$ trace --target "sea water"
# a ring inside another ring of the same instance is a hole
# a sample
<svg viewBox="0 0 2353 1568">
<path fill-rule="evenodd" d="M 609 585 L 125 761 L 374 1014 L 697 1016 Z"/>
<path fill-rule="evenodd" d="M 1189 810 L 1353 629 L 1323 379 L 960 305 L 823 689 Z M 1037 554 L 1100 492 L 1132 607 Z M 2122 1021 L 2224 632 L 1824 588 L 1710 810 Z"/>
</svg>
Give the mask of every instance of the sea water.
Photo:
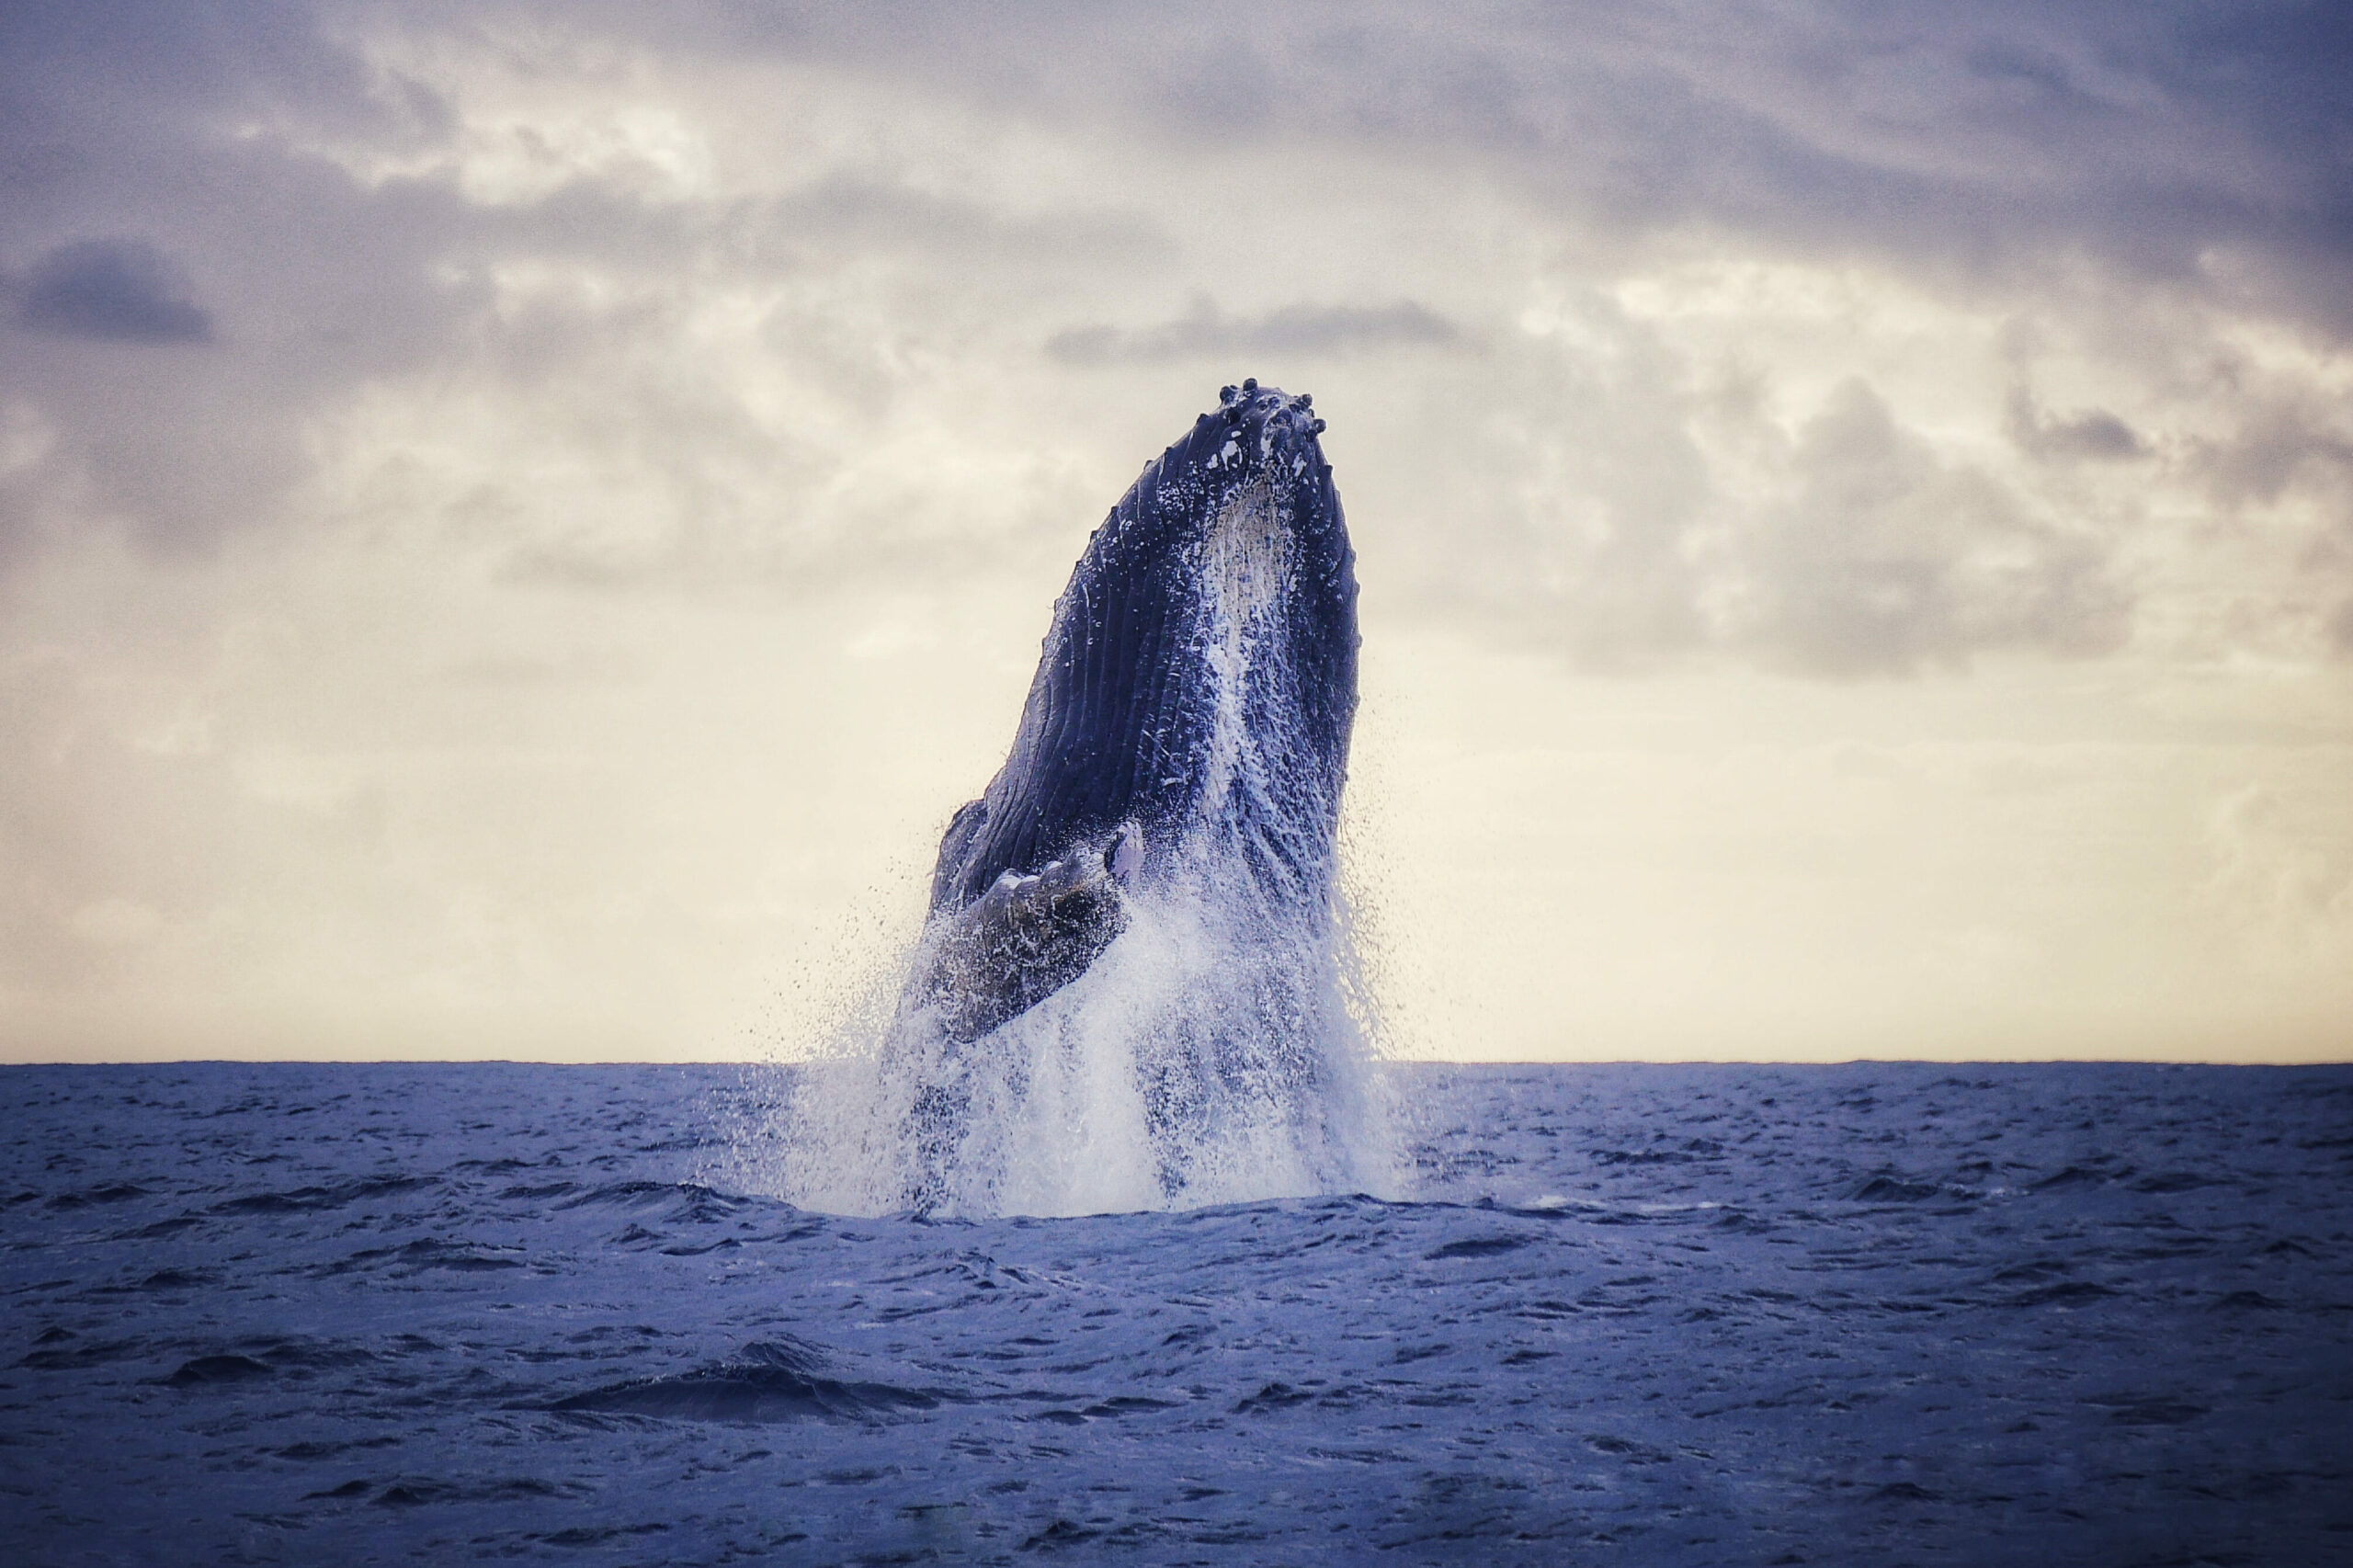
<svg viewBox="0 0 2353 1568">
<path fill-rule="evenodd" d="M 2353 1067 L 1842 1066 L 1374 1067 L 1398 1113 L 1399 1189 L 1058 1218 L 832 1217 L 756 1189 L 796 1075 L 727 1068 L 238 1064 L 0 1068 L 0 1562 L 388 1562 L 1383 1563 L 2322 1563 L 2353 1557 Z"/>
</svg>

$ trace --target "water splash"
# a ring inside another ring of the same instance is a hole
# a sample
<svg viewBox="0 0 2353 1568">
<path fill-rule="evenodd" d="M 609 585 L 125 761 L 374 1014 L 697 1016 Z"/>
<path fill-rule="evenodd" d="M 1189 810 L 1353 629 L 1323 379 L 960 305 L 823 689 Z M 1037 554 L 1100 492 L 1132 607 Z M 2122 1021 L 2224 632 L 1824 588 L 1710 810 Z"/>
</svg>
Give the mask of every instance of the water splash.
<svg viewBox="0 0 2353 1568">
<path fill-rule="evenodd" d="M 833 1050 L 798 1067 L 778 1108 L 759 1184 L 806 1208 L 872 1215 L 917 1208 L 946 1215 L 1064 1215 L 1165 1209 L 1349 1191 L 1393 1197 L 1402 1180 L 1370 1038 L 1371 1017 L 1344 919 L 1315 928 L 1272 914 L 1232 878 L 1233 862 L 1219 858 L 1127 894 L 1127 926 L 1085 974 L 981 1040 L 959 1047 L 922 1011 L 877 1020 L 870 1003 Z"/>
</svg>

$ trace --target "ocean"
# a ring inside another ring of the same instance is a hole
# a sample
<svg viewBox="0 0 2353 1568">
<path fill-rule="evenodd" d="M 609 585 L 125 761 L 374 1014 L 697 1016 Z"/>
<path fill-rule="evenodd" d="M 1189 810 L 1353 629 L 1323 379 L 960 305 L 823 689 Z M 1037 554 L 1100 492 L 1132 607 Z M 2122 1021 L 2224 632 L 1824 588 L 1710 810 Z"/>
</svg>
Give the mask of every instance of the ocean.
<svg viewBox="0 0 2353 1568">
<path fill-rule="evenodd" d="M 827 1216 L 762 1191 L 756 1150 L 794 1072 L 729 1067 L 206 1063 L 0 1068 L 7 1139 L 0 1196 L 0 1562 L 893 1563 L 2310 1564 L 2353 1562 L 2353 1068 L 1893 1064 L 1382 1066 L 1404 1166 L 1396 1191 L 1058 1219 Z"/>
</svg>

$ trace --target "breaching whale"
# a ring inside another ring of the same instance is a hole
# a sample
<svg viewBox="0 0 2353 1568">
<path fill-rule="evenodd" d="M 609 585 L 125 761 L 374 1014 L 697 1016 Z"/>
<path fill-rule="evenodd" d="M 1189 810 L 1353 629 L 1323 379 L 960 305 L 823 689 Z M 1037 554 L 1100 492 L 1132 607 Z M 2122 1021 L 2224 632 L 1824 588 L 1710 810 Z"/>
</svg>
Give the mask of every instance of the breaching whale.
<svg viewBox="0 0 2353 1568">
<path fill-rule="evenodd" d="M 1057 602 L 1007 757 L 983 794 L 954 812 L 937 856 L 927 919 L 890 1046 L 921 1080 L 906 1100 L 926 1172 L 951 1159 L 965 1109 L 959 1061 L 1089 971 L 1128 924 L 1131 906 L 1176 888 L 1219 905 L 1251 949 L 1318 940 L 1334 920 L 1338 818 L 1357 700 L 1358 629 L 1354 556 L 1311 400 L 1249 381 L 1222 390 L 1219 406 L 1151 463 L 1091 536 Z M 1214 1042 L 1193 1048 L 1188 1074 L 1232 1074 L 1233 1051 Z M 1267 1069 L 1265 1050 L 1252 1056 L 1258 1076 L 1313 1076 L 1312 1045 L 1295 1044 L 1296 1063 Z M 1184 1095 L 1160 1069 L 1154 1114 L 1166 1121 Z"/>
<path fill-rule="evenodd" d="M 931 890 L 932 954 L 909 999 L 938 1009 L 947 1035 L 969 1041 L 1018 1015 L 1083 971 L 1120 927 L 1122 889 L 1224 855 L 1247 873 L 1246 894 L 1310 918 L 1326 906 L 1358 682 L 1354 558 L 1310 400 L 1249 382 L 1222 390 L 1220 407 L 1152 462 L 1091 537 L 1054 611 L 1008 757 L 983 795 L 955 812 L 940 846 Z"/>
</svg>

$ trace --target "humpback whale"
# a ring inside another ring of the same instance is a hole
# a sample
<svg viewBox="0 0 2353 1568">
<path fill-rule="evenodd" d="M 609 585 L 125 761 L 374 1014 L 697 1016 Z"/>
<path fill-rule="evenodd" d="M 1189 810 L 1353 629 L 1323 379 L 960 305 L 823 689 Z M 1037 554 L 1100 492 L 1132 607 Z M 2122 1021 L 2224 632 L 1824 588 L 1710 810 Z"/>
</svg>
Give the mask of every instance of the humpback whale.
<svg viewBox="0 0 2353 1568">
<path fill-rule="evenodd" d="M 912 1202 L 936 1203 L 971 1115 L 972 1064 L 996 1036 L 1074 986 L 1154 900 L 1211 911 L 1231 950 L 1224 970 L 1273 965 L 1248 982 L 1240 1004 L 1186 1007 L 1185 1041 L 1138 1062 L 1152 1135 L 1164 1139 L 1219 1092 L 1293 1093 L 1318 1074 L 1313 968 L 1336 918 L 1336 837 L 1357 695 L 1358 631 L 1354 557 L 1312 401 L 1251 381 L 1222 389 L 1218 405 L 1149 465 L 1091 536 L 1057 602 L 1007 757 L 983 794 L 953 813 L 938 853 L 927 920 L 886 1050 L 911 1087 L 904 1102 L 920 1153 Z M 1182 1184 L 1182 1159 L 1162 1151 L 1163 1186 Z"/>
</svg>

